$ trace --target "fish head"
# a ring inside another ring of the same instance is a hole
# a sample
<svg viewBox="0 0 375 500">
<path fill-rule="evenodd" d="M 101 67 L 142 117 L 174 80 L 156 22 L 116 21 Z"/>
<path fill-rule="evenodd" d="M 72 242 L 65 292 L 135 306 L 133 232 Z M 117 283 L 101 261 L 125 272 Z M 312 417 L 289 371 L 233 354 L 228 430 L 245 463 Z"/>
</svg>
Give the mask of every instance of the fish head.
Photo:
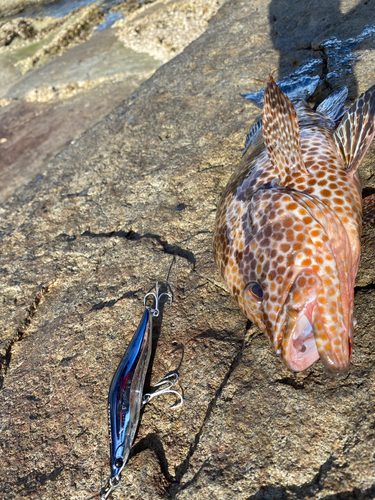
<svg viewBox="0 0 375 500">
<path fill-rule="evenodd" d="M 302 371 L 308 367 L 320 358 L 328 371 L 337 374 L 346 374 L 349 368 L 351 352 L 352 323 L 345 324 L 343 310 L 342 298 L 339 287 L 333 285 L 333 280 L 311 269 L 298 269 L 296 277 L 293 281 L 283 308 L 282 321 L 276 328 L 282 338 L 280 349 L 285 364 L 294 371 Z"/>
<path fill-rule="evenodd" d="M 329 371 L 335 373 L 346 373 L 349 367 L 351 347 L 354 296 L 349 293 L 351 276 L 354 281 L 357 267 L 351 265 L 352 256 L 350 243 L 344 230 L 335 216 L 324 209 L 324 214 L 315 204 L 301 200 L 293 193 L 270 189 L 256 194 L 253 198 L 249 213 L 257 213 L 257 221 L 252 223 L 255 231 L 243 256 L 241 272 L 244 279 L 243 308 L 246 315 L 260 326 L 288 368 L 294 371 L 303 371 L 320 358 Z"/>
</svg>

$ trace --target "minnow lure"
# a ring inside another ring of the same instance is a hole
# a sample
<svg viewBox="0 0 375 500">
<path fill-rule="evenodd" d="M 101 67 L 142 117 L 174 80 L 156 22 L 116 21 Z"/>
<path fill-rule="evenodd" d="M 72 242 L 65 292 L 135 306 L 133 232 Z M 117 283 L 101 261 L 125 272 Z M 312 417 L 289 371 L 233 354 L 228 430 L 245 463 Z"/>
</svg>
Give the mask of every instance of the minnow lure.
<svg viewBox="0 0 375 500">
<path fill-rule="evenodd" d="M 262 118 L 247 135 L 247 145 L 251 145 L 238 169 L 232 176 L 224 191 L 218 207 L 214 240 L 216 261 L 232 294 L 247 317 L 262 329 L 288 368 L 294 371 L 303 371 L 320 358 L 328 370 L 334 373 L 346 373 L 349 367 L 353 327 L 354 284 L 359 262 L 362 221 L 368 221 L 374 218 L 375 195 L 361 200 L 361 187 L 357 169 L 375 134 L 375 85 L 366 91 L 350 109 L 345 112 L 346 88 L 330 96 L 314 110 L 302 99 L 293 99 L 294 105 L 270 77 L 264 95 Z"/>
<path fill-rule="evenodd" d="M 156 293 L 148 293 L 144 298 L 144 305 L 148 296 L 152 296 L 155 301 L 155 308 L 147 307 L 145 310 L 139 325 L 112 380 L 109 393 L 108 404 L 110 435 L 111 467 L 111 477 L 109 481 L 109 487 L 101 500 L 107 499 L 114 488 L 118 486 L 121 473 L 128 459 L 131 447 L 134 440 L 142 407 L 156 396 L 167 392 L 177 394 L 181 401 L 170 408 L 177 408 L 183 404 L 183 398 L 180 393 L 170 388 L 177 382 L 178 376 L 175 372 L 167 376 L 153 388 L 164 386 L 156 391 L 143 395 L 143 387 L 151 356 L 152 334 L 152 318 L 159 315 L 158 303 L 164 294 L 172 300 L 170 294 L 166 293 L 158 294 L 158 284 L 156 284 Z"/>
</svg>

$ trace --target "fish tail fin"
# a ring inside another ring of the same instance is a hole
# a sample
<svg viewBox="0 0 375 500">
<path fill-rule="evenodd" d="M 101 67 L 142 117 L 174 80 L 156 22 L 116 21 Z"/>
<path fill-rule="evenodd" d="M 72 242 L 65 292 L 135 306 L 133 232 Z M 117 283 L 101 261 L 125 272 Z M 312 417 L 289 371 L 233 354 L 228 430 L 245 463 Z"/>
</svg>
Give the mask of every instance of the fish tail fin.
<svg viewBox="0 0 375 500">
<path fill-rule="evenodd" d="M 334 122 L 338 122 L 342 117 L 345 113 L 344 105 L 348 94 L 348 90 L 347 87 L 343 87 L 341 90 L 333 94 L 328 97 L 322 102 L 319 105 L 316 109 L 316 111 L 322 113 Z"/>
<path fill-rule="evenodd" d="M 305 101 L 312 96 L 320 83 L 320 77 L 318 76 L 310 77 L 312 76 L 299 76 L 294 78 L 285 78 L 277 84 L 284 94 L 286 94 L 292 102 L 296 102 L 300 100 Z"/>
<path fill-rule="evenodd" d="M 368 223 L 375 219 L 375 193 L 369 196 L 368 196 L 362 200 L 362 208 L 363 212 L 362 219 L 364 224 Z"/>
<path fill-rule="evenodd" d="M 272 76 L 270 76 L 264 96 L 263 113 L 263 137 L 268 156 L 279 177 L 280 185 L 286 185 L 288 176 L 294 171 L 298 170 L 307 173 L 306 169 L 303 162 L 301 151 L 298 119 L 296 111 L 290 100 L 280 89 L 275 82 Z"/>
<path fill-rule="evenodd" d="M 256 143 L 260 133 L 262 129 L 262 116 L 259 117 L 249 132 L 247 133 L 245 143 L 245 148 L 243 152 L 243 154 L 245 154 L 248 148 Z"/>
<path fill-rule="evenodd" d="M 335 142 L 345 162 L 347 172 L 355 171 L 360 163 L 370 144 L 375 134 L 375 84 L 363 94 L 359 98 L 344 115 L 338 127 L 335 132 L 334 137 Z"/>
</svg>

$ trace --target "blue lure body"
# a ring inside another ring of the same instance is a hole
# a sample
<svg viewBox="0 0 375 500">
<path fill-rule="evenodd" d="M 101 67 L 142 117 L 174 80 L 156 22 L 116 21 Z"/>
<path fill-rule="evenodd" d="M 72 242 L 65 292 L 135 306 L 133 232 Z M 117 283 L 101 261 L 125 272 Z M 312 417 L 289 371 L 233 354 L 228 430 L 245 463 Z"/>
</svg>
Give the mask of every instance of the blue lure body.
<svg viewBox="0 0 375 500">
<path fill-rule="evenodd" d="M 147 308 L 144 313 L 137 329 L 113 378 L 109 393 L 109 420 L 111 444 L 111 477 L 119 481 L 119 476 L 128 459 L 131 447 L 134 440 L 139 420 L 143 397 L 143 388 L 151 354 L 152 334 L 152 311 Z"/>
</svg>

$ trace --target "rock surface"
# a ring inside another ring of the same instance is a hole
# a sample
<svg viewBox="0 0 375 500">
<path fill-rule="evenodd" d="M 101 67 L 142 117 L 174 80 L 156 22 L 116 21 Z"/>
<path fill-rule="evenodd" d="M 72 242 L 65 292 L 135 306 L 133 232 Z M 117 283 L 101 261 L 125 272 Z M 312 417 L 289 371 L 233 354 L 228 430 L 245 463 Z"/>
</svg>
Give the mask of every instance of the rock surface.
<svg viewBox="0 0 375 500">
<path fill-rule="evenodd" d="M 4 201 L 19 186 L 37 177 L 51 159 L 72 141 L 76 140 L 83 132 L 98 122 L 154 72 L 162 63 L 180 52 L 206 29 L 209 20 L 223 1 L 181 0 L 151 0 L 144 4 L 133 0 L 119 1 L 62 0 L 50 3 L 37 2 L 32 5 L 24 2 L 6 4 L 24 11 L 22 17 L 0 19 L 0 202 Z M 111 29 L 115 21 L 120 19 L 119 28 Z M 56 101 L 71 99 L 64 103 Z"/>
<path fill-rule="evenodd" d="M 87 41 L 67 51 L 60 57 L 37 69 L 26 74 L 14 83 L 4 97 L 9 100 L 8 105 L 0 109 L 0 137 L 4 142 L 0 144 L 0 201 L 4 201 L 18 187 L 28 181 L 37 179 L 40 172 L 53 157 L 77 138 L 86 130 L 102 119 L 113 108 L 127 96 L 131 96 L 139 85 L 162 64 L 147 54 L 138 54 L 124 46 L 118 39 L 114 30 L 109 29 L 95 34 Z"/>
<path fill-rule="evenodd" d="M 2 17 L 16 14 L 20 12 L 26 8 L 29 7 L 41 6 L 45 4 L 51 3 L 51 0 L 2 0 L 0 8 L 0 16 Z"/>
<path fill-rule="evenodd" d="M 169 282 L 175 296 L 172 308 L 166 305 L 154 332 L 154 354 L 148 382 L 152 384 L 171 371 L 178 370 L 186 405 L 176 411 L 166 409 L 174 401 L 167 398 L 152 400 L 143 413 L 132 455 L 113 498 L 154 499 L 345 499 L 375 498 L 375 439 L 374 400 L 375 394 L 374 303 L 374 223 L 365 228 L 364 259 L 356 289 L 356 316 L 358 320 L 351 371 L 345 379 L 328 377 L 319 363 L 299 375 L 288 372 L 275 357 L 264 336 L 244 318 L 225 289 L 216 270 L 211 249 L 216 206 L 222 189 L 241 158 L 245 135 L 259 110 L 238 94 L 262 89 L 269 73 L 284 77 L 318 51 L 305 44 L 335 33 L 334 26 L 326 26 L 309 1 L 301 4 L 297 26 L 285 4 L 260 0 L 229 0 L 218 12 L 203 35 L 139 87 L 136 99 L 128 99 L 51 162 L 41 178 L 16 191 L 1 207 L 1 376 L 0 438 L 1 448 L 0 491 L 4 499 L 78 499 L 97 498 L 108 477 L 107 393 L 113 373 L 141 318 L 143 296 L 157 282 Z M 362 55 L 350 77 L 358 94 L 375 83 L 373 40 L 368 40 L 357 48 Z M 355 11 L 355 2 L 344 3 L 352 18 L 341 38 L 355 37 L 375 17 L 372 0 Z M 270 12 L 294 43 L 289 45 L 279 68 L 279 55 L 269 18 Z M 361 171 L 365 187 L 374 188 L 374 146 L 364 161 Z M 325 1 L 327 16 L 337 11 L 337 4 Z M 310 35 L 300 43 L 301 29 Z M 325 67 L 319 68 L 324 81 Z"/>
<path fill-rule="evenodd" d="M 100 120 L 127 96 L 131 96 L 137 87 L 151 75 L 162 63 L 146 53 L 140 54 L 128 48 L 118 39 L 116 30 L 100 28 L 102 22 L 107 22 L 112 13 L 99 8 L 97 3 L 79 8 L 73 1 L 72 10 L 62 17 L 47 16 L 26 18 L 18 17 L 0 26 L 0 77 L 0 202 L 4 201 L 19 186 L 37 178 L 39 173 L 55 155 Z"/>
<path fill-rule="evenodd" d="M 119 20 L 115 26 L 119 28 L 119 37 L 125 45 L 139 52 L 147 51 L 157 59 L 166 62 L 183 51 L 186 46 L 205 31 L 211 18 L 217 11 L 219 7 L 226 0 L 158 0 L 132 13 L 124 19 Z"/>
</svg>

